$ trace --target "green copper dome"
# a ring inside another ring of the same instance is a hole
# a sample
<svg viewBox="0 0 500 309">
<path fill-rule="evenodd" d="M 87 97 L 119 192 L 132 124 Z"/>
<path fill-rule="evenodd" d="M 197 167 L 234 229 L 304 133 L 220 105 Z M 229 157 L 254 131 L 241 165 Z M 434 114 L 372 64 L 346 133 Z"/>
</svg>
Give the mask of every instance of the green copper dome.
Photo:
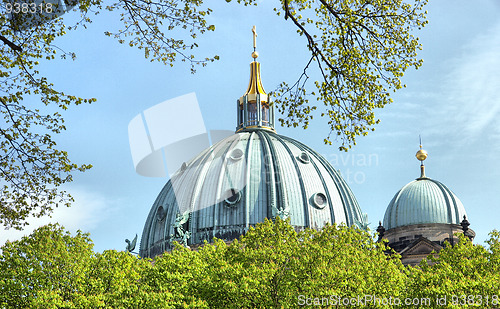
<svg viewBox="0 0 500 309">
<path fill-rule="evenodd" d="M 441 182 L 424 177 L 411 182 L 398 191 L 389 204 L 384 217 L 384 228 L 389 229 L 409 225 L 431 223 L 460 224 L 463 217 L 466 213 L 463 205 L 456 195 Z"/>
<path fill-rule="evenodd" d="M 205 240 L 210 241 L 214 237 L 227 240 L 232 240 L 245 232 L 252 225 L 277 216 L 284 218 L 290 217 L 291 224 L 299 229 L 307 227 L 320 228 L 327 223 L 344 223 L 350 226 L 355 224 L 363 228 L 367 226 L 358 204 L 350 188 L 328 161 L 312 149 L 297 141 L 265 129 L 256 129 L 234 134 L 209 148 L 184 165 L 163 188 L 152 207 L 143 231 L 140 253 L 144 257 L 152 257 L 170 249 L 174 240 L 190 245 L 202 244 Z"/>
</svg>

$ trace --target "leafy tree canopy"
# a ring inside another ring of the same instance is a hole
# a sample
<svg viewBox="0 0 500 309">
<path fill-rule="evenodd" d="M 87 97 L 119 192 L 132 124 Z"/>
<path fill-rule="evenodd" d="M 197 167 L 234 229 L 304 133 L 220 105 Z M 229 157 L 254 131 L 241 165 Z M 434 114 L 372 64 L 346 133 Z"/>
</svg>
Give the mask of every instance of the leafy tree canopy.
<svg viewBox="0 0 500 309">
<path fill-rule="evenodd" d="M 383 252 L 388 249 L 381 243 L 376 243 L 368 233 L 354 227 L 338 226 L 327 226 L 320 230 L 307 229 L 298 233 L 287 221 L 277 218 L 276 222 L 266 221 L 249 230 L 246 235 L 226 246 L 221 240 L 201 248 L 197 254 L 208 264 L 203 270 L 202 274 L 196 282 L 200 283 L 197 289 L 212 308 L 293 308 L 310 303 L 333 306 L 340 299 L 362 297 L 375 294 L 381 297 L 396 297 L 402 293 L 405 280 L 403 267 L 397 255 L 388 256 Z M 365 307 L 375 308 L 380 307 L 371 303 Z"/>
<path fill-rule="evenodd" d="M 298 232 L 287 222 L 277 218 L 277 222 L 267 221 L 252 228 L 243 236 L 229 244 L 217 239 L 195 250 L 178 245 L 175 249 L 151 260 L 143 259 L 124 251 L 107 250 L 102 253 L 95 253 L 89 235 L 79 232 L 72 235 L 56 224 L 39 228 L 31 235 L 20 240 L 6 243 L 0 250 L 0 308 L 295 308 L 307 305 L 328 308 L 344 307 L 339 301 L 354 299 L 356 308 L 497 308 L 500 289 L 500 234 L 494 230 L 490 235 L 489 248 L 473 244 L 462 236 L 458 244 L 446 247 L 438 254 L 422 261 L 420 265 L 404 267 L 396 254 L 388 255 L 386 244 L 374 242 L 374 237 L 359 229 L 342 226 L 326 226 L 321 231 L 307 230 Z M 404 302 L 416 300 L 430 299 L 428 303 L 411 306 Z M 436 303 L 438 299 L 446 298 L 446 302 Z"/>
<path fill-rule="evenodd" d="M 497 230 L 490 233 L 490 239 L 486 242 L 490 245 L 488 249 L 480 245 L 475 245 L 466 237 L 462 233 L 458 234 L 459 244 L 452 246 L 448 244 L 437 256 L 430 256 L 422 261 L 418 267 L 412 268 L 409 273 L 408 288 L 411 293 L 412 298 L 420 299 L 429 298 L 431 306 L 424 306 L 428 308 L 500 308 L 500 235 Z"/>
<path fill-rule="evenodd" d="M 57 38 L 86 25 L 92 21 L 89 16 L 104 10 L 111 11 L 119 10 L 123 29 L 105 33 L 122 43 L 142 49 L 148 59 L 170 65 L 177 59 L 190 62 L 193 73 L 196 65 L 202 65 L 215 60 L 218 56 L 198 60 L 189 52 L 198 45 L 194 41 L 198 34 L 215 30 L 214 26 L 206 23 L 205 16 L 211 13 L 211 9 L 201 10 L 202 1 L 176 0 L 155 2 L 122 0 L 108 5 L 98 0 L 83 0 L 65 1 L 66 8 L 81 13 L 81 18 L 75 25 L 65 25 L 63 17 L 55 11 L 62 9 L 54 5 L 28 7 L 16 6 L 16 1 L 4 0 L 0 3 L 0 52 L 0 112 L 2 119 L 0 126 L 0 225 L 21 229 L 29 216 L 41 216 L 49 214 L 60 204 L 69 206 L 73 199 L 68 193 L 60 189 L 60 185 L 72 181 L 72 175 L 77 171 L 84 171 L 90 168 L 89 164 L 78 165 L 70 161 L 68 153 L 57 148 L 53 135 L 65 130 L 64 119 L 58 110 L 66 110 L 69 106 L 95 102 L 96 98 L 83 98 L 58 90 L 38 69 L 40 61 L 50 61 L 57 57 L 75 59 L 76 53 L 65 51 L 55 44 Z M 183 30 L 178 38 L 171 37 L 168 31 L 179 28 Z"/>
<path fill-rule="evenodd" d="M 342 141 L 338 149 L 346 150 L 356 143 L 356 136 L 365 135 L 379 122 L 374 113 L 374 108 L 381 108 L 392 102 L 390 92 L 404 87 L 400 79 L 408 67 L 419 68 L 423 61 L 417 57 L 417 51 L 422 48 L 417 37 L 413 36 L 412 30 L 421 28 L 427 23 L 426 13 L 423 9 L 428 0 L 403 1 L 311 0 L 284 0 L 281 7 L 275 9 L 277 13 L 297 27 L 297 33 L 304 38 L 311 55 L 300 77 L 292 84 L 283 82 L 276 91 L 278 109 L 288 117 L 280 120 L 282 124 L 295 127 L 300 125 L 307 128 L 315 110 L 319 107 L 321 117 L 326 117 L 331 133 L 323 140 L 328 144 L 333 144 L 331 134 L 334 133 L 334 139 Z M 315 81 L 313 91 L 309 82 L 308 71 L 313 62 L 319 70 L 321 78 Z M 317 103 L 309 102 L 310 98 L 315 98 Z"/>
<path fill-rule="evenodd" d="M 172 252 L 164 254 L 153 261 L 141 259 L 127 252 L 106 251 L 101 254 L 92 252 L 92 243 L 87 234 L 79 233 L 73 236 L 57 225 L 50 225 L 39 228 L 29 237 L 5 244 L 0 255 L 0 308 L 87 308 L 91 307 L 126 308 L 279 308 L 296 307 L 300 296 L 320 298 L 335 295 L 342 297 L 354 297 L 359 294 L 397 295 L 401 293 L 405 277 L 399 259 L 387 257 L 384 253 L 385 245 L 374 242 L 372 237 L 362 230 L 352 228 L 329 226 L 320 231 L 308 230 L 297 233 L 287 222 L 279 220 L 275 223 L 267 221 L 250 230 L 245 236 L 229 245 L 220 240 L 205 245 L 196 252 L 178 245 Z"/>
</svg>

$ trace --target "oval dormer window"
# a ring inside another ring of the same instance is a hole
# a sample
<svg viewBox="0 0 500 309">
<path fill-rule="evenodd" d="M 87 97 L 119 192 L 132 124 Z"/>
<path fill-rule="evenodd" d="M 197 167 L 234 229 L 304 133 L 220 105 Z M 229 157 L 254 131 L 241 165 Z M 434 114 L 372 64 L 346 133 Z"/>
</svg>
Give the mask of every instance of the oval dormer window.
<svg viewBox="0 0 500 309">
<path fill-rule="evenodd" d="M 159 206 L 159 209 L 158 207 L 156 215 L 157 221 L 162 221 L 164 220 L 166 216 L 166 212 L 162 206 Z"/>
<path fill-rule="evenodd" d="M 298 158 L 302 163 L 306 164 L 310 163 L 310 159 L 309 155 L 305 152 L 304 151 L 299 154 Z"/>
<path fill-rule="evenodd" d="M 327 204 L 327 198 L 325 194 L 321 193 L 315 193 L 312 197 L 312 202 L 314 206 L 320 209 L 324 209 Z"/>
<path fill-rule="evenodd" d="M 182 173 L 187 169 L 187 165 L 186 162 L 183 162 L 180 168 L 180 172 Z"/>
<path fill-rule="evenodd" d="M 231 160 L 236 161 L 241 160 L 243 158 L 244 154 L 242 150 L 238 148 L 236 148 L 232 150 L 230 156 Z"/>
<path fill-rule="evenodd" d="M 240 201 L 241 197 L 241 192 L 236 189 L 232 188 L 226 192 L 226 196 L 228 196 L 224 201 L 227 206 L 234 207 Z"/>
</svg>

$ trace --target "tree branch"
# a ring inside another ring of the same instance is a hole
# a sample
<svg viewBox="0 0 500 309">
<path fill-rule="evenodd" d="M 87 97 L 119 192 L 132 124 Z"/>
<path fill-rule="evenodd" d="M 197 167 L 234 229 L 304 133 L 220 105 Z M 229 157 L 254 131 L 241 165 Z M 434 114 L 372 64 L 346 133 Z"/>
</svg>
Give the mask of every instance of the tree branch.
<svg viewBox="0 0 500 309">
<path fill-rule="evenodd" d="M 9 46 L 12 50 L 20 52 L 22 51 L 22 48 L 19 46 L 15 44 L 6 38 L 4 36 L 0 35 L 0 40 L 5 44 Z"/>
</svg>

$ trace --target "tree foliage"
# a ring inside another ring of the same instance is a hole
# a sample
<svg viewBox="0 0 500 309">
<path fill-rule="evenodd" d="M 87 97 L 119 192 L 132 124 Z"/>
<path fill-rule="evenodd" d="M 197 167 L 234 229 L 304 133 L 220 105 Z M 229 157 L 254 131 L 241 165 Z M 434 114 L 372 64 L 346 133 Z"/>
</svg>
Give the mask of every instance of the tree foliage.
<svg viewBox="0 0 500 309">
<path fill-rule="evenodd" d="M 419 266 L 412 269 L 409 275 L 409 290 L 414 298 L 422 299 L 429 298 L 431 306 L 425 306 L 429 308 L 500 308 L 500 234 L 496 231 L 492 231 L 488 240 L 489 250 L 479 245 L 475 245 L 466 237 L 462 234 L 458 234 L 460 240 L 458 244 L 453 246 L 448 244 L 444 249 L 440 251 L 438 256 L 430 256 L 421 262 Z"/>
<path fill-rule="evenodd" d="M 71 305 L 80 299 L 79 292 L 87 276 L 88 266 L 94 255 L 91 242 L 88 235 L 78 232 L 74 237 L 56 225 L 50 225 L 39 228 L 31 235 L 14 242 L 7 242 L 2 248 L 2 254 L 0 258 L 0 308 L 50 308 L 64 305 Z"/>
<path fill-rule="evenodd" d="M 64 50 L 56 44 L 56 39 L 91 22 L 90 15 L 104 10 L 119 11 L 122 28 L 104 34 L 114 37 L 120 42 L 144 50 L 145 58 L 171 65 L 177 58 L 190 63 L 193 73 L 196 65 L 202 65 L 215 60 L 218 56 L 199 60 L 190 52 L 197 47 L 195 40 L 198 34 L 214 30 L 214 26 L 207 24 L 205 18 L 212 10 L 201 10 L 202 0 L 170 0 L 157 2 L 128 0 L 121 0 L 108 5 L 99 0 L 84 0 L 66 1 L 67 8 L 80 13 L 82 18 L 73 25 L 66 25 L 62 17 L 53 12 L 62 9 L 55 6 L 48 8 L 35 6 L 36 12 L 31 12 L 32 7 L 27 7 L 28 13 L 11 5 L 16 1 L 4 0 L 0 3 L 0 52 L 0 113 L 2 117 L 0 128 L 0 225 L 21 229 L 29 216 L 41 216 L 49 214 L 60 204 L 69 206 L 73 199 L 66 191 L 60 189 L 61 185 L 71 181 L 74 173 L 87 170 L 91 165 L 78 165 L 70 161 L 67 152 L 58 148 L 53 135 L 66 130 L 61 112 L 73 105 L 95 102 L 96 98 L 83 98 L 58 90 L 39 69 L 40 63 L 53 60 L 57 57 L 75 59 L 76 53 Z M 168 36 L 177 28 L 178 38 Z"/>
<path fill-rule="evenodd" d="M 204 274 L 200 279 L 206 280 L 199 285 L 198 289 L 211 308 L 292 308 L 307 304 L 333 305 L 338 299 L 353 298 L 376 294 L 381 297 L 397 296 L 403 291 L 404 277 L 402 265 L 397 256 L 386 256 L 384 252 L 387 248 L 383 244 L 375 242 L 369 234 L 361 230 L 344 226 L 326 226 L 320 231 L 308 229 L 297 233 L 289 223 L 278 218 L 275 222 L 267 221 L 253 228 L 243 237 L 227 246 L 220 240 L 199 250 L 198 254 L 210 263 L 204 269 Z M 379 308 L 379 306 L 371 304 L 363 307 Z"/>
<path fill-rule="evenodd" d="M 0 17 L 0 36 L 8 40 L 14 47 L 4 44 L 0 45 L 0 111 L 2 118 L 0 129 L 0 147 L 1 151 L 0 176 L 1 189 L 0 196 L 0 221 L 4 226 L 20 228 L 29 215 L 41 216 L 51 212 L 53 206 L 59 203 L 68 204 L 72 199 L 66 192 L 58 190 L 58 187 L 72 179 L 71 173 L 76 170 L 83 171 L 91 166 L 71 163 L 66 152 L 56 148 L 56 144 L 50 135 L 59 133 L 65 129 L 64 122 L 59 112 L 43 112 L 44 109 L 48 110 L 50 105 L 65 110 L 69 105 L 95 101 L 92 99 L 83 99 L 56 90 L 53 85 L 37 71 L 40 59 L 54 60 L 56 52 L 53 42 L 55 38 L 65 33 L 65 27 L 61 20 L 56 20 L 25 31 L 18 31 L 18 26 L 3 13 Z"/>
<path fill-rule="evenodd" d="M 370 235 L 363 231 L 352 228 L 329 226 L 320 231 L 308 230 L 298 233 L 285 221 L 279 220 L 275 223 L 268 221 L 249 231 L 247 235 L 229 245 L 220 240 L 205 245 L 196 252 L 178 245 L 172 252 L 157 257 L 154 261 L 141 259 L 126 252 L 106 251 L 101 254 L 92 252 L 92 243 L 86 234 L 78 233 L 73 237 L 58 225 L 49 225 L 36 230 L 33 234 L 18 241 L 5 243 L 0 256 L 0 308 L 105 308 L 283 308 L 296 307 L 301 294 L 308 298 L 329 297 L 334 294 L 340 297 L 354 297 L 359 294 L 398 295 L 405 280 L 400 260 L 386 257 L 383 245 L 375 243 Z"/>
<path fill-rule="evenodd" d="M 92 251 L 93 245 L 88 235 L 78 232 L 74 237 L 58 225 L 48 225 L 38 229 L 29 237 L 23 237 L 20 241 L 8 242 L 1 248 L 0 263 L 0 308 L 173 308 L 182 306 L 185 291 L 169 287 L 176 280 L 174 275 L 161 276 L 165 272 L 149 260 L 143 260 L 127 252 L 119 252 L 112 250 L 96 253 Z M 192 308 L 200 308 L 196 302 Z M 186 258 L 183 264 L 189 263 Z"/>
<path fill-rule="evenodd" d="M 356 143 L 356 136 L 367 134 L 379 120 L 375 118 L 374 109 L 381 108 L 392 102 L 390 90 L 396 91 L 404 86 L 400 79 L 408 67 L 419 68 L 423 61 L 417 57 L 417 51 L 422 48 L 417 38 L 412 34 L 412 30 L 421 28 L 427 23 L 426 13 L 423 9 L 428 0 L 365 1 L 351 0 L 283 0 L 280 7 L 274 9 L 278 14 L 283 16 L 297 27 L 297 33 L 304 38 L 311 55 L 301 75 L 294 84 L 282 83 L 275 93 L 277 97 L 275 104 L 287 117 L 280 120 L 282 124 L 295 127 L 301 125 L 306 129 L 313 118 L 313 111 L 320 107 L 322 117 L 326 117 L 331 132 L 324 140 L 326 144 L 332 144 L 332 134 L 342 142 L 338 148 L 345 151 Z M 310 90 L 309 77 L 310 66 L 314 63 L 322 76 L 314 82 L 315 90 Z M 309 101 L 311 97 L 317 99 L 317 104 Z"/>
<path fill-rule="evenodd" d="M 419 265 L 403 267 L 397 254 L 388 255 L 386 244 L 374 242 L 374 237 L 359 229 L 342 226 L 326 226 L 320 231 L 308 229 L 298 232 L 288 222 L 277 218 L 277 222 L 267 221 L 252 228 L 243 236 L 229 244 L 217 239 L 195 250 L 178 245 L 175 249 L 151 260 L 143 259 L 124 251 L 107 250 L 102 253 L 94 253 L 89 235 L 79 232 L 72 236 L 59 225 L 50 225 L 39 228 L 31 235 L 20 240 L 6 243 L 0 250 L 0 308 L 295 308 L 307 306 L 330 308 L 349 306 L 359 308 L 498 308 L 500 288 L 500 234 L 494 230 L 490 235 L 489 248 L 473 244 L 462 236 L 458 244 L 445 247 L 439 254 L 430 256 Z"/>
</svg>

